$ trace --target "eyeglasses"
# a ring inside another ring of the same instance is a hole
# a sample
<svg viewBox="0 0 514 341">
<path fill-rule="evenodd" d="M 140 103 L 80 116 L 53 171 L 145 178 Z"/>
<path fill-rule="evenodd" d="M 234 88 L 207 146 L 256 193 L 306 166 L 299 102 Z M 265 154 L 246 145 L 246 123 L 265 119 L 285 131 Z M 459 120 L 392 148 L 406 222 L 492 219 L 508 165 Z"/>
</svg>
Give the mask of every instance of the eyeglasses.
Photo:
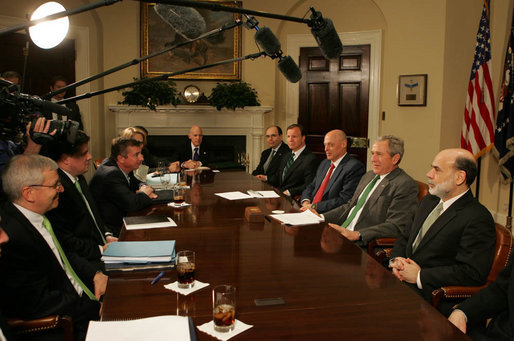
<svg viewBox="0 0 514 341">
<path fill-rule="evenodd" d="M 52 188 L 58 191 L 62 188 L 63 188 L 62 183 L 58 182 L 54 185 L 46 185 L 38 184 L 28 186 L 30 187 L 41 187 Z"/>
</svg>

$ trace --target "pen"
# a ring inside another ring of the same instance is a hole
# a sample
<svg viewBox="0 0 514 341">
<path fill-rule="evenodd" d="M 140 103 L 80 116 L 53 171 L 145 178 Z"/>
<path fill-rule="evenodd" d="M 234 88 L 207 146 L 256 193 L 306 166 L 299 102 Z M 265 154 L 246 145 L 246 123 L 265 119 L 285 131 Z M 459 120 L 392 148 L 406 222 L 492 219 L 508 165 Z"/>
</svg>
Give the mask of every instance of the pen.
<svg viewBox="0 0 514 341">
<path fill-rule="evenodd" d="M 155 277 L 151 283 L 151 285 L 153 285 L 157 282 L 164 276 L 165 272 L 163 271 L 161 272 Z"/>
</svg>

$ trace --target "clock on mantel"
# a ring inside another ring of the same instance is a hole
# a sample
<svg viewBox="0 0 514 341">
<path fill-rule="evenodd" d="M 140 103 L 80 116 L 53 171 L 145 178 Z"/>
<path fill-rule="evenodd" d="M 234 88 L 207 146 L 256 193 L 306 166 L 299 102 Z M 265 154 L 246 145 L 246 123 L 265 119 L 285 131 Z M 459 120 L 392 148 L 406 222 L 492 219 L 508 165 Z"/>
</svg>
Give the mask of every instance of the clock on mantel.
<svg viewBox="0 0 514 341">
<path fill-rule="evenodd" d="M 198 86 L 194 85 L 187 85 L 181 94 L 183 104 L 209 104 L 209 101 L 202 91 L 200 90 Z"/>
</svg>

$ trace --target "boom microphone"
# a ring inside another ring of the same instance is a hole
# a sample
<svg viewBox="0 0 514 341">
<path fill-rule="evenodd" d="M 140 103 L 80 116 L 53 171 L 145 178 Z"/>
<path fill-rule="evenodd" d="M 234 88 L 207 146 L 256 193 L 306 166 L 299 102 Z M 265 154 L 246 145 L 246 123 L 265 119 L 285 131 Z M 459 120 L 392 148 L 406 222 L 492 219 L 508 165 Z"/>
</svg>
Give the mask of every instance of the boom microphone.
<svg viewBox="0 0 514 341">
<path fill-rule="evenodd" d="M 202 15 L 196 10 L 192 8 L 179 6 L 160 4 L 156 4 L 154 7 L 155 12 L 169 25 L 180 35 L 186 39 L 195 39 L 205 32 L 206 28 L 206 23 Z"/>
<path fill-rule="evenodd" d="M 256 25 L 257 31 L 254 36 L 254 38 L 258 45 L 270 56 L 274 56 L 282 53 L 281 49 L 281 45 L 278 39 L 271 30 L 267 27 L 263 27 L 259 30 Z"/>
<path fill-rule="evenodd" d="M 311 26 L 311 31 L 319 46 L 323 55 L 328 59 L 333 59 L 337 58 L 341 55 L 343 48 L 342 43 L 337 33 L 333 24 L 332 20 L 327 18 L 323 18 L 321 12 L 315 11 L 313 7 L 311 7 L 312 14 L 311 15 L 311 23 L 308 25 Z"/>
<path fill-rule="evenodd" d="M 287 80 L 293 83 L 297 82 L 301 79 L 302 75 L 301 71 L 294 60 L 289 55 L 283 58 L 281 57 L 278 63 L 278 67 L 281 72 Z"/>
</svg>

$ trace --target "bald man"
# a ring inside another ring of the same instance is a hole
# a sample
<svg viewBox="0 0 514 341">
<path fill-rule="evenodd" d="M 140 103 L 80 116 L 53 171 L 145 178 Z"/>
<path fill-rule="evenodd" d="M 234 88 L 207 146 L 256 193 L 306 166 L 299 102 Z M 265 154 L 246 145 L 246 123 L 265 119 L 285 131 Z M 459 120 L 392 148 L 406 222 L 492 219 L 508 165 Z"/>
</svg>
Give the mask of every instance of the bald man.
<svg viewBox="0 0 514 341">
<path fill-rule="evenodd" d="M 494 221 L 489 211 L 474 198 L 470 188 L 476 176 L 477 166 L 472 154 L 463 149 L 446 149 L 437 154 L 427 175 L 430 194 L 422 200 L 414 218 L 409 235 L 405 236 L 400 234 L 391 253 L 390 267 L 397 278 L 407 283 L 429 302 L 433 290 L 443 286 L 455 285 L 476 286 L 484 284 L 490 270 L 495 249 L 496 237 Z M 447 316 L 453 303 L 441 304 L 440 311 Z"/>
<path fill-rule="evenodd" d="M 186 145 L 179 153 L 179 158 L 182 168 L 191 169 L 195 169 L 201 166 L 208 166 L 212 161 L 212 155 L 205 144 L 206 143 L 202 144 L 203 140 L 203 132 L 200 126 L 195 125 L 191 127 L 188 136 L 189 140 Z"/>
<path fill-rule="evenodd" d="M 301 202 L 303 211 L 311 208 L 316 209 L 318 213 L 323 213 L 342 205 L 348 202 L 352 197 L 361 178 L 365 172 L 365 167 L 361 162 L 347 154 L 347 135 L 341 130 L 332 130 L 325 135 L 324 142 L 326 157 L 321 163 L 318 168 L 315 177 L 302 193 Z"/>
</svg>

